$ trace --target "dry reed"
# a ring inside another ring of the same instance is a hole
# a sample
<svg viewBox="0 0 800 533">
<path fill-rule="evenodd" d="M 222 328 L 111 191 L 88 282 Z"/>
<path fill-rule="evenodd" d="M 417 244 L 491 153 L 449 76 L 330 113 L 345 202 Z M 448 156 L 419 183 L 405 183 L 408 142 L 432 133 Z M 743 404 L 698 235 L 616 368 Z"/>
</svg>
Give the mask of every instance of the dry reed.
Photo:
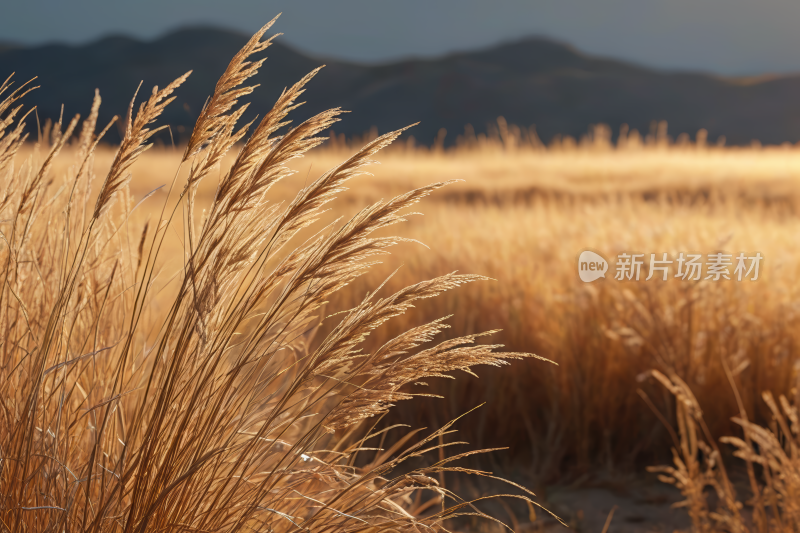
<svg viewBox="0 0 800 533">
<path fill-rule="evenodd" d="M 19 89 L 0 103 L 0 176 L 3 182 L 0 313 L 0 529 L 8 532 L 83 531 L 313 531 L 443 530 L 447 520 L 465 515 L 489 516 L 436 481 L 444 471 L 492 475 L 456 466 L 452 462 L 479 451 L 466 452 L 413 467 L 406 464 L 444 447 L 452 422 L 426 434 L 407 431 L 391 448 L 375 451 L 388 428 L 375 430 L 369 419 L 385 414 L 397 401 L 413 398 L 406 385 L 483 365 L 499 366 L 530 355 L 476 342 L 485 335 L 467 334 L 425 348 L 446 325 L 447 315 L 401 331 L 376 349 L 362 349 L 368 336 L 418 303 L 484 277 L 450 272 L 379 297 L 382 285 L 369 291 L 322 337 L 314 338 L 326 301 L 358 280 L 394 246 L 409 239 L 382 235 L 382 229 L 405 220 L 407 209 L 447 183 L 436 183 L 369 205 L 347 221 L 310 229 L 374 154 L 395 140 L 403 129 L 381 136 L 300 190 L 290 202 L 274 202 L 267 192 L 294 172 L 286 165 L 323 141 L 319 134 L 336 122 L 339 109 L 323 112 L 277 135 L 313 72 L 285 92 L 247 138 L 251 125 L 236 126 L 245 108 L 237 101 L 255 88 L 244 85 L 263 63 L 251 58 L 271 43 L 261 39 L 272 23 L 262 28 L 232 60 L 199 118 L 181 161 L 188 177 L 179 195 L 169 195 L 152 223 L 133 213 L 150 195 L 134 205 L 130 170 L 159 128 L 152 127 L 188 73 L 128 111 L 123 139 L 99 188 L 94 184 L 98 95 L 75 143 L 75 162 L 61 175 L 53 174 L 53 162 L 78 128 L 79 116 L 65 126 L 59 121 L 18 168 L 14 159 L 24 139 Z M 204 214 L 194 215 L 197 187 L 228 156 L 232 157 Z M 181 267 L 173 279 L 165 281 L 163 253 L 174 246 L 166 237 L 177 225 L 181 230 Z M 532 503 L 532 493 L 512 483 L 515 497 Z"/>
</svg>

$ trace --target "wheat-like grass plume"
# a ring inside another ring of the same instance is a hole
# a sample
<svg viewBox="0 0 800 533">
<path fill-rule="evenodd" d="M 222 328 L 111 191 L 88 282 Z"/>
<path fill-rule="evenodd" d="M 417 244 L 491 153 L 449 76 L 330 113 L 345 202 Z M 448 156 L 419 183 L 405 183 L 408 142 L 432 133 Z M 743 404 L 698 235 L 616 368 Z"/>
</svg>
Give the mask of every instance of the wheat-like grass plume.
<svg viewBox="0 0 800 533">
<path fill-rule="evenodd" d="M 166 106 L 175 99 L 169 96 L 187 79 L 191 72 L 187 72 L 160 91 L 155 86 L 151 95 L 147 101 L 141 104 L 137 113 L 133 116 L 134 99 L 132 100 L 128 112 L 125 133 L 116 157 L 98 195 L 93 215 L 95 219 L 99 218 L 108 207 L 116 194 L 127 182 L 130 178 L 129 169 L 140 155 L 152 145 L 145 144 L 151 137 L 166 127 L 164 126 L 150 130 L 148 126 L 154 122 L 163 111 Z"/>
</svg>

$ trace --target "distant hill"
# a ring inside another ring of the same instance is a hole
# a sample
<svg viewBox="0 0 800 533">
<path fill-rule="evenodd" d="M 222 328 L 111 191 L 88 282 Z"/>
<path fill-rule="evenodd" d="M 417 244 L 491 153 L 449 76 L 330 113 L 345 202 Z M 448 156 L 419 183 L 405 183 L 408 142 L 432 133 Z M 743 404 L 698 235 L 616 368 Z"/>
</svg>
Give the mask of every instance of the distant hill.
<svg viewBox="0 0 800 533">
<path fill-rule="evenodd" d="M 431 143 L 440 127 L 448 129 L 448 141 L 453 141 L 469 122 L 479 131 L 499 116 L 524 127 L 534 124 L 544 141 L 558 133 L 579 136 L 593 123 L 608 123 L 616 133 L 623 122 L 646 133 L 652 120 L 668 120 L 670 135 L 707 128 L 711 140 L 725 134 L 729 144 L 748 144 L 753 138 L 769 144 L 800 141 L 800 76 L 740 80 L 697 73 L 655 71 L 623 62 L 589 56 L 562 44 L 538 38 L 529 38 L 479 51 L 452 54 L 438 59 L 409 60 L 374 66 L 309 57 L 277 42 L 265 52 L 269 58 L 254 82 L 262 84 L 252 98 L 254 113 L 264 114 L 283 89 L 320 64 L 328 63 L 304 96 L 309 103 L 299 113 L 301 119 L 328 107 L 340 106 L 351 111 L 335 129 L 348 135 L 361 134 L 374 125 L 382 132 L 420 121 L 413 133 L 420 142 Z M 27 101 L 38 105 L 39 117 L 57 117 L 63 102 L 66 114 L 87 114 L 96 86 L 103 97 L 103 120 L 124 112 L 139 82 L 144 79 L 143 95 L 154 85 L 162 86 L 189 69 L 195 71 L 163 118 L 178 136 L 190 126 L 232 56 L 247 41 L 247 35 L 210 28 L 193 28 L 176 31 L 150 43 L 115 35 L 83 46 L 49 45 L 29 48 L 0 44 L 0 79 L 15 71 L 18 83 L 37 75 L 40 88 Z"/>
</svg>

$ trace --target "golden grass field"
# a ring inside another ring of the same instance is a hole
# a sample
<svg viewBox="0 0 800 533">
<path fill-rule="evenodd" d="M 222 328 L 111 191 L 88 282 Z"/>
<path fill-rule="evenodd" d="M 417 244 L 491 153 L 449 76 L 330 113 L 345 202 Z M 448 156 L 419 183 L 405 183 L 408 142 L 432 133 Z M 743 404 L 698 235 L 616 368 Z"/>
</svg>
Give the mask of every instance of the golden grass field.
<svg viewBox="0 0 800 533">
<path fill-rule="evenodd" d="M 613 146 L 605 129 L 597 126 L 584 141 L 561 140 L 547 147 L 500 120 L 496 135 L 463 137 L 454 148 L 418 148 L 397 133 L 364 140 L 365 150 L 340 140 L 316 147 L 335 121 L 336 111 L 319 114 L 281 137 L 275 136 L 308 78 L 288 91 L 247 137 L 237 134 L 239 88 L 259 65 L 245 60 L 267 47 L 263 29 L 230 63 L 186 147 L 143 150 L 177 83 L 152 94 L 130 118 L 120 147 L 97 145 L 96 116 L 59 125 L 34 144 L 23 142 L 15 92 L 0 104 L 0 210 L 2 285 L 0 292 L 0 528 L 4 531 L 241 531 L 444 531 L 474 526 L 473 517 L 489 518 L 477 494 L 463 500 L 448 481 L 487 467 L 539 486 L 601 473 L 638 472 L 661 463 L 662 480 L 679 487 L 696 531 L 796 531 L 800 524 L 798 316 L 800 150 L 791 146 L 731 148 L 627 134 Z M 657 279 L 634 281 L 603 279 L 586 285 L 578 277 L 578 255 L 591 249 L 613 262 L 619 253 L 761 253 L 758 281 Z M 535 522 L 534 495 L 514 484 L 508 489 Z M 464 439 L 475 449 L 510 447 L 473 456 L 447 446 Z M 370 157 L 378 160 L 371 177 L 358 172 Z"/>
<path fill-rule="evenodd" d="M 506 149 L 498 143 L 475 149 L 455 149 L 444 152 L 398 147 L 381 154 L 371 176 L 357 177 L 327 215 L 331 219 L 351 216 L 362 206 L 435 181 L 462 180 L 432 194 L 402 229 L 402 234 L 425 244 L 406 243 L 345 295 L 336 297 L 329 306 L 334 312 L 354 306 L 367 290 L 399 268 L 386 285 L 386 291 L 450 272 L 480 273 L 493 278 L 423 304 L 366 341 L 375 346 L 417 322 L 454 313 L 447 336 L 501 328 L 503 343 L 512 350 L 530 351 L 558 362 L 558 368 L 533 361 L 517 363 L 515 367 L 480 372 L 481 377 L 436 384 L 446 389 L 447 400 L 433 400 L 426 415 L 415 407 L 401 408 L 403 418 L 416 423 L 441 423 L 484 401 L 488 402 L 462 429 L 474 444 L 512 444 L 510 452 L 497 458 L 524 457 L 534 471 L 554 475 L 573 469 L 640 466 L 670 447 L 665 430 L 637 392 L 641 387 L 666 411 L 663 395 L 636 377 L 650 369 L 676 372 L 690 384 L 704 407 L 709 424 L 719 436 L 734 429 L 729 420 L 738 410 L 719 361 L 725 356 L 738 370 L 737 383 L 752 416 L 767 416 L 760 391 L 790 392 L 797 377 L 796 328 L 800 256 L 797 252 L 800 150 L 779 147 L 709 149 L 644 147 L 640 149 Z M 758 281 L 645 281 L 647 262 L 640 281 L 616 281 L 612 267 L 606 278 L 587 285 L 577 277 L 577 256 L 588 248 L 613 261 L 622 252 L 663 253 L 759 252 L 764 256 Z M 136 165 L 131 186 L 134 201 L 160 185 L 170 185 L 179 151 L 162 148 L 147 152 Z M 292 165 L 298 173 L 276 186 L 273 197 L 288 200 L 296 189 L 353 153 L 342 147 L 320 148 Z M 166 261 L 164 279 L 171 279 L 179 268 L 183 237 L 175 230 L 172 234 L 170 262 Z M 217 182 L 208 178 L 199 189 L 198 207 L 209 204 Z M 113 151 L 98 150 L 96 166 L 100 175 L 111 163 Z M 148 202 L 161 203 L 157 193 Z"/>
</svg>

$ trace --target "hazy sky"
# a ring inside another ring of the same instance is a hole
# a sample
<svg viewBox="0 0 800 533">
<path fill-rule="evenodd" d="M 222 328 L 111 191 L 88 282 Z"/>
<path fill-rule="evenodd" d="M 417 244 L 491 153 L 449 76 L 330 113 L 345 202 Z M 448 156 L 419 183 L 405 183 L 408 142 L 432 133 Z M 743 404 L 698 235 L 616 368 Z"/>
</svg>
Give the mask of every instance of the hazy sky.
<svg viewBox="0 0 800 533">
<path fill-rule="evenodd" d="M 0 40 L 30 44 L 56 41 L 82 43 L 110 33 L 122 33 L 149 39 L 182 25 L 211 24 L 252 32 L 279 12 L 284 12 L 275 29 L 285 34 L 282 40 L 309 53 L 371 62 L 410 56 L 433 56 L 455 50 L 471 49 L 526 35 L 546 35 L 572 44 L 585 52 L 621 58 L 656 67 L 704 70 L 727 74 L 752 74 L 800 71 L 800 0 L 359 0 L 0 0 Z"/>
</svg>

